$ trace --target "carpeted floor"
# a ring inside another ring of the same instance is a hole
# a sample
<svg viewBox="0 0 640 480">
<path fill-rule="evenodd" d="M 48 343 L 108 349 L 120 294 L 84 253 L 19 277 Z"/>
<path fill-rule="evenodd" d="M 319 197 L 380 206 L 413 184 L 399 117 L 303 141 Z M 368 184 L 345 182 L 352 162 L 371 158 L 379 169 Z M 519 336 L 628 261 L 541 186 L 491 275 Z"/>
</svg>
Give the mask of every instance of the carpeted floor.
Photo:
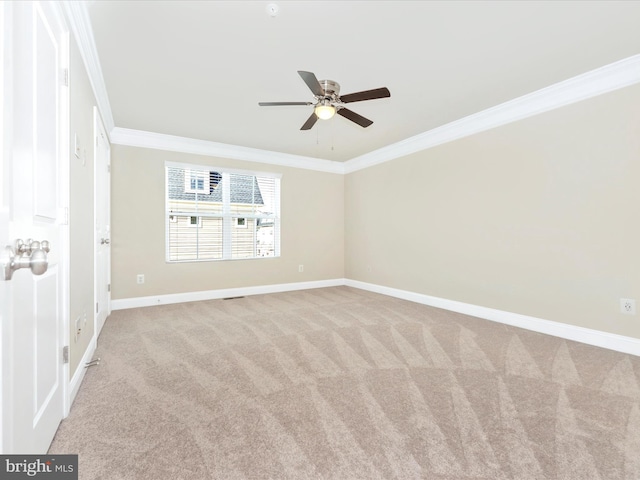
<svg viewBox="0 0 640 480">
<path fill-rule="evenodd" d="M 439 480 L 478 479 L 639 480 L 640 472 L 640 358 L 580 344 L 347 287 L 340 287 L 118 311 L 109 317 L 99 341 L 100 365 L 89 369 L 70 414 L 56 435 L 49 453 L 78 453 L 80 479 L 221 479 L 422 479 Z"/>
</svg>

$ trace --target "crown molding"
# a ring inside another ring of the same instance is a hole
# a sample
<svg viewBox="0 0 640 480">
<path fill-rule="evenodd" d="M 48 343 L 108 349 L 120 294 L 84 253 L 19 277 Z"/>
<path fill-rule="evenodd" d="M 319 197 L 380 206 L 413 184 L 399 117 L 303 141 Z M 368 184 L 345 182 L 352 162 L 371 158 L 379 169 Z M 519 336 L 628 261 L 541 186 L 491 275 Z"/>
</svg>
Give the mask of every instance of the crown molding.
<svg viewBox="0 0 640 480">
<path fill-rule="evenodd" d="M 75 38 L 91 84 L 98 107 L 105 125 L 106 131 L 110 132 L 115 126 L 106 88 L 96 47 L 90 20 L 85 2 L 75 1 L 62 1 L 61 3 L 69 24 L 71 32 Z"/>
<path fill-rule="evenodd" d="M 632 85 L 640 82 L 640 55 L 635 55 L 509 101 L 426 132 L 341 163 L 329 160 L 287 154 L 213 142 L 115 127 L 110 134 L 112 142 L 118 144 L 243 160 L 341 174 L 347 174 L 421 151 L 558 108 Z"/>
<path fill-rule="evenodd" d="M 113 143 L 125 145 L 207 155 L 334 173 L 347 174 L 510 123 L 635 84 L 640 82 L 640 54 L 610 64 L 490 108 L 401 141 L 343 162 L 281 153 L 245 147 L 116 127 L 113 118 L 85 2 L 61 1 L 72 32 L 77 41 L 104 123 Z"/>
<path fill-rule="evenodd" d="M 257 149 L 208 141 L 116 127 L 111 131 L 110 138 L 112 143 L 122 145 L 201 155 L 218 157 L 237 160 L 254 162 L 340 174 L 344 174 L 344 164 L 339 162 Z"/>
<path fill-rule="evenodd" d="M 635 55 L 520 97 L 415 136 L 352 159 L 344 163 L 345 173 L 350 173 L 449 142 L 574 103 L 635 84 L 640 82 L 640 55 Z"/>
</svg>

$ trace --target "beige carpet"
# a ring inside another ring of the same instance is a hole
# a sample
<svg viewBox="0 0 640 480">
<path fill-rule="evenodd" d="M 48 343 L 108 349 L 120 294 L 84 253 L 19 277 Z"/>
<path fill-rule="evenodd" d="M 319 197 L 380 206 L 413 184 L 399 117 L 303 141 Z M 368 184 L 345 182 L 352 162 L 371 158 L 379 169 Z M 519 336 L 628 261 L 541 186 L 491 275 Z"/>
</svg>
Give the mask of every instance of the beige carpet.
<svg viewBox="0 0 640 480">
<path fill-rule="evenodd" d="M 567 341 L 347 287 L 337 287 L 296 292 L 117 311 L 108 320 L 99 341 L 100 366 L 90 368 L 68 418 L 61 425 L 50 453 L 79 453 L 80 479 L 434 479 L 571 479 L 640 480 L 640 358 Z"/>
</svg>

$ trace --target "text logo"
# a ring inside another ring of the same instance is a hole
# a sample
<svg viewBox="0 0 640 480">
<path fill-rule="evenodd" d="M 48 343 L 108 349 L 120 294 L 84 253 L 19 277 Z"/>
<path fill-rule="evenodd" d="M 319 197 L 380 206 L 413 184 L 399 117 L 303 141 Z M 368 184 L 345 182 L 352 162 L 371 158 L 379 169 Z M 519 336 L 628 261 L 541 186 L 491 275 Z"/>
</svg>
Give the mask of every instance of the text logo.
<svg viewBox="0 0 640 480">
<path fill-rule="evenodd" d="M 71 480 L 78 480 L 78 455 L 0 455 L 0 477 L 7 480 L 28 479 Z"/>
</svg>

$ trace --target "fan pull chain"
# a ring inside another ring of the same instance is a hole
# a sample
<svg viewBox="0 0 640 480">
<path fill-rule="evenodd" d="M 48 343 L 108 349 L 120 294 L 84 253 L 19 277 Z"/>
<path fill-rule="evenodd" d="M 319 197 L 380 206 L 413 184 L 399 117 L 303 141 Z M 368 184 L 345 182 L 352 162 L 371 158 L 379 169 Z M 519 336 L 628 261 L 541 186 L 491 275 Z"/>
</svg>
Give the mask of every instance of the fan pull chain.
<svg viewBox="0 0 640 480">
<path fill-rule="evenodd" d="M 333 153 L 334 149 L 334 140 L 335 134 L 334 136 L 335 130 L 335 122 L 332 122 L 330 126 L 331 134 L 331 150 Z"/>
</svg>

